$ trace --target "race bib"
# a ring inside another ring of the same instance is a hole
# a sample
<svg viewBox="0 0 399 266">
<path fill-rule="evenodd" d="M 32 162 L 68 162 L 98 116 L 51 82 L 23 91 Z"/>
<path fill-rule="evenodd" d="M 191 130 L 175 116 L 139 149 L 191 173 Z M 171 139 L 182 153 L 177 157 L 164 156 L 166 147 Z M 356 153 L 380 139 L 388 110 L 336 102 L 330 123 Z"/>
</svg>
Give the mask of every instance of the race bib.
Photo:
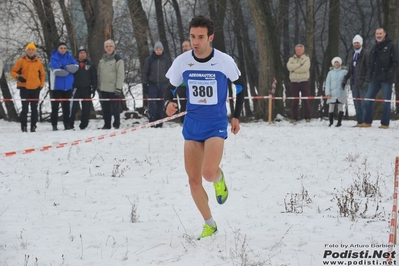
<svg viewBox="0 0 399 266">
<path fill-rule="evenodd" d="M 189 100 L 190 104 L 199 105 L 214 105 L 218 103 L 217 82 L 216 80 L 188 80 L 188 87 L 190 95 Z"/>
</svg>

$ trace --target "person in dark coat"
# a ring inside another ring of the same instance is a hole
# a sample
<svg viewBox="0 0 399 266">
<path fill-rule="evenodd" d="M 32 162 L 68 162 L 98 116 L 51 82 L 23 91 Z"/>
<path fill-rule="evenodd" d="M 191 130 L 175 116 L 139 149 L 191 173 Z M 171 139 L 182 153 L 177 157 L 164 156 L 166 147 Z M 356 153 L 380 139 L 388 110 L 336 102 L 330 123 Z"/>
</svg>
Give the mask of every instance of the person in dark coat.
<svg viewBox="0 0 399 266">
<path fill-rule="evenodd" d="M 79 69 L 74 74 L 74 82 L 73 86 L 72 99 L 86 99 L 81 102 L 82 107 L 81 122 L 79 128 L 83 130 L 88 126 L 89 121 L 91 102 L 87 100 L 94 97 L 97 89 L 97 72 L 95 67 L 93 63 L 89 59 L 88 61 L 87 50 L 82 46 L 78 51 L 78 57 Z M 79 106 L 79 101 L 72 101 L 72 108 L 70 116 L 70 126 L 73 130 L 74 126 L 75 117 Z"/>
<path fill-rule="evenodd" d="M 368 86 L 368 82 L 367 73 L 369 61 L 369 51 L 363 48 L 363 39 L 360 35 L 356 35 L 353 39 L 353 43 L 354 51 L 352 55 L 352 59 L 349 65 L 348 73 L 345 76 L 342 85 L 343 89 L 349 80 L 352 93 L 354 100 L 356 115 L 357 124 L 354 126 L 357 127 L 365 121 L 363 121 L 365 110 L 365 101 L 360 99 L 365 98 Z"/>
<path fill-rule="evenodd" d="M 382 98 L 389 101 L 383 103 L 383 111 L 381 121 L 381 126 L 378 128 L 388 129 L 389 127 L 391 112 L 391 101 L 393 83 L 395 83 L 396 77 L 396 73 L 399 67 L 399 55 L 397 46 L 393 42 L 391 38 L 389 38 L 383 28 L 378 28 L 375 32 L 376 43 L 370 51 L 370 57 L 368 73 L 368 78 L 371 80 L 365 98 L 375 99 L 380 89 L 382 90 Z M 366 101 L 366 111 L 363 124 L 361 124 L 361 127 L 371 127 L 373 116 L 373 101 Z"/>
<path fill-rule="evenodd" d="M 150 56 L 146 58 L 143 71 L 142 72 L 142 80 L 144 91 L 148 98 L 163 98 L 164 92 L 168 88 L 169 80 L 164 76 L 171 65 L 169 58 L 165 55 L 164 50 L 163 44 L 159 41 L 155 43 L 153 52 Z M 148 100 L 148 112 L 149 122 L 153 122 L 163 118 L 164 117 L 163 102 L 162 100 Z M 162 123 L 155 125 L 155 127 L 162 127 Z"/>
</svg>

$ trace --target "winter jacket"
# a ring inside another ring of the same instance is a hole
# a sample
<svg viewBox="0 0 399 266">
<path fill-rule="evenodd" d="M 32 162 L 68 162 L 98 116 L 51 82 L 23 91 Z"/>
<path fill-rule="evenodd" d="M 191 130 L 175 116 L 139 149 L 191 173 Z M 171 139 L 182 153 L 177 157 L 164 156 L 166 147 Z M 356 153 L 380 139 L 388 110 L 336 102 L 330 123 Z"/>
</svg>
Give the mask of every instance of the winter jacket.
<svg viewBox="0 0 399 266">
<path fill-rule="evenodd" d="M 21 87 L 30 90 L 34 90 L 44 86 L 45 80 L 45 71 L 41 60 L 35 56 L 31 59 L 27 56 L 19 58 L 15 64 L 10 71 L 10 75 L 15 79 L 17 79 L 19 75 L 24 78 L 27 82 L 23 82 L 17 81 L 17 87 Z"/>
<path fill-rule="evenodd" d="M 76 65 L 78 64 L 74 57 L 72 56 L 67 52 L 64 54 L 59 53 L 58 50 L 52 51 L 52 55 L 50 59 L 51 77 L 51 85 L 53 90 L 58 90 L 67 91 L 72 89 L 73 87 L 74 78 L 73 73 L 69 73 L 68 75 L 63 77 L 55 75 L 55 71 L 59 70 L 61 69 L 66 70 L 66 66 L 72 64 L 72 65 Z"/>
<path fill-rule="evenodd" d="M 347 73 L 348 71 L 343 67 L 336 68 L 332 67 L 330 71 L 329 71 L 326 79 L 325 92 L 326 95 L 331 95 L 331 98 L 327 99 L 327 104 L 332 103 L 336 103 L 337 99 L 339 101 L 337 102 L 344 104 L 346 103 L 347 93 L 345 89 L 341 86 L 344 77 Z"/>
<path fill-rule="evenodd" d="M 97 75 L 98 75 L 98 87 L 99 91 L 110 92 L 114 93 L 117 89 L 122 91 L 124 80 L 125 71 L 124 68 L 124 62 L 119 55 L 115 54 L 109 55 L 105 53 L 99 63 Z"/>
<path fill-rule="evenodd" d="M 151 84 L 149 83 L 160 85 L 158 84 L 166 83 L 169 81 L 165 76 L 167 72 L 171 65 L 169 58 L 164 54 L 158 55 L 154 52 L 151 55 L 145 59 L 144 68 L 142 72 L 142 83 L 145 84 Z"/>
<path fill-rule="evenodd" d="M 399 55 L 397 46 L 392 42 L 392 39 L 386 36 L 385 40 L 380 43 L 376 43 L 370 52 L 369 70 L 368 74 L 371 82 L 395 83 L 396 77 L 396 72 L 399 67 Z"/>
<path fill-rule="evenodd" d="M 301 57 L 297 57 L 297 55 L 293 55 L 295 56 L 289 58 L 289 60 L 287 64 L 287 68 L 289 71 L 289 77 L 292 83 L 293 82 L 299 82 L 308 81 L 308 80 L 310 76 L 310 70 L 309 72 L 310 66 L 310 58 L 305 54 L 304 53 Z"/>
<path fill-rule="evenodd" d="M 354 68 L 353 64 L 353 60 L 355 52 L 352 53 L 352 59 L 349 65 L 348 72 L 345 76 L 343 80 L 344 83 L 351 82 L 348 84 L 352 85 L 355 85 L 355 87 L 360 89 L 364 88 L 367 89 L 367 84 L 369 79 L 367 75 L 369 64 L 369 51 L 363 48 L 360 52 L 356 61 L 356 65 Z M 355 83 L 353 83 L 353 78 L 355 78 Z M 354 73 L 352 72 L 355 71 Z"/>
<path fill-rule="evenodd" d="M 94 92 L 96 89 L 97 91 L 97 72 L 95 67 L 93 63 L 86 59 L 80 62 L 79 60 L 79 69 L 74 74 L 74 82 L 73 87 L 78 89 L 83 89 L 92 88 Z"/>
</svg>

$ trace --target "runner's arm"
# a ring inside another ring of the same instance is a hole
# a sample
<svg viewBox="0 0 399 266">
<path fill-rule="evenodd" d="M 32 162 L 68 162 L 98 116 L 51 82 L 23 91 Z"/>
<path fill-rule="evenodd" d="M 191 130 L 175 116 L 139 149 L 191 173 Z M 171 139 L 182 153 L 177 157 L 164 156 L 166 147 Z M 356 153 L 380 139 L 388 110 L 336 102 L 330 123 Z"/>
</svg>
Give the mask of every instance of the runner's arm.
<svg viewBox="0 0 399 266">
<path fill-rule="evenodd" d="M 233 117 L 238 119 L 239 118 L 243 107 L 244 99 L 244 92 L 246 89 L 246 87 L 241 77 L 241 75 L 237 80 L 233 82 L 235 84 L 236 88 L 236 101 L 234 113 Z"/>
</svg>

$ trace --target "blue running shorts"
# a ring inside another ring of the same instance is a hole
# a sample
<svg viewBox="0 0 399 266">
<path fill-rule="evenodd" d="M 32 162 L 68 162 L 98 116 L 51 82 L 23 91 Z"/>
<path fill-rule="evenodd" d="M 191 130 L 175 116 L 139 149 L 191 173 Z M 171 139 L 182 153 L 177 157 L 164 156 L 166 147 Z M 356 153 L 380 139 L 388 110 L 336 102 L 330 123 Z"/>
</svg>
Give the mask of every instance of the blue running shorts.
<svg viewBox="0 0 399 266">
<path fill-rule="evenodd" d="M 192 140 L 200 142 L 203 142 L 208 139 L 212 137 L 220 137 L 224 139 L 227 139 L 228 118 L 226 117 L 214 119 L 206 119 L 202 120 L 190 117 L 191 116 L 186 115 L 184 121 L 182 133 L 185 140 Z"/>
</svg>

